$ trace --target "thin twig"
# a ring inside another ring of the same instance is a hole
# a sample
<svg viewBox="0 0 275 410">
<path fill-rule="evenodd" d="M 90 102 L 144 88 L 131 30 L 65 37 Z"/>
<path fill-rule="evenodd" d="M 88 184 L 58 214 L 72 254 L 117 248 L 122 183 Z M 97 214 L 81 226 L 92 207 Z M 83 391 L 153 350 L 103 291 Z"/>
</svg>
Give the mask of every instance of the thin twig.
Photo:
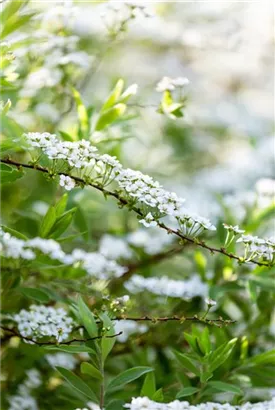
<svg viewBox="0 0 275 410">
<path fill-rule="evenodd" d="M 51 341 L 47 342 L 39 342 L 33 339 L 22 335 L 14 329 L 10 329 L 10 328 L 4 326 L 0 326 L 1 329 L 12 334 L 12 336 L 16 336 L 22 339 L 35 344 L 39 346 L 50 345 L 62 346 L 63 345 L 70 345 L 75 342 L 81 342 L 83 343 L 94 340 L 101 339 L 104 337 L 107 338 L 113 338 L 118 336 L 122 334 L 123 333 L 122 331 L 114 335 L 100 336 L 84 339 L 72 339 L 68 341 L 60 343 L 52 342 Z"/>
<path fill-rule="evenodd" d="M 194 239 L 184 235 L 178 230 L 167 227 L 163 222 L 157 222 L 158 226 L 163 229 L 169 234 L 173 234 L 175 235 L 185 242 L 198 246 L 207 250 L 212 254 L 217 253 L 221 254 L 231 259 L 237 260 L 240 264 L 241 263 L 247 262 L 242 258 L 232 253 L 228 253 L 225 248 L 222 247 L 218 248 L 212 247 L 208 245 L 203 241 L 196 238 Z M 130 206 L 130 205 L 126 199 L 121 197 L 118 193 L 107 190 L 100 185 L 91 182 L 87 183 L 84 179 L 62 172 L 58 172 L 57 175 L 63 175 L 68 176 L 77 182 L 81 184 L 88 185 L 102 192 L 105 196 L 109 196 L 114 198 L 118 201 L 120 205 L 125 206 L 129 206 L 130 210 L 134 211 L 138 216 L 144 217 L 144 216 L 140 209 L 134 206 Z M 38 165 L 35 165 L 20 163 L 9 158 L 1 159 L 0 158 L 0 162 L 18 167 L 20 169 L 21 167 L 25 168 L 32 169 L 51 175 L 49 170 Z M 267 263 L 261 262 L 254 260 L 250 260 L 250 262 L 259 266 L 269 267 L 273 265 Z"/>
</svg>

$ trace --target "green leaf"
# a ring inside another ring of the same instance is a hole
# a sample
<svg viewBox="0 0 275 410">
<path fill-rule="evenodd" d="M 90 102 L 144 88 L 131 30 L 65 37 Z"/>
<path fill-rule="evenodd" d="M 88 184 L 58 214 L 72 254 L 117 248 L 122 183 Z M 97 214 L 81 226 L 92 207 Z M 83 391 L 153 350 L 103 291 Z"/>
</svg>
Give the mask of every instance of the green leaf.
<svg viewBox="0 0 275 410">
<path fill-rule="evenodd" d="M 1 16 L 0 18 L 2 23 L 5 22 L 7 22 L 8 19 L 14 15 L 15 15 L 18 10 L 28 2 L 24 1 L 12 0 L 6 4 L 2 12 L 1 11 Z"/>
<path fill-rule="evenodd" d="M 88 136 L 90 127 L 89 116 L 86 108 L 81 98 L 80 94 L 76 89 L 72 88 L 73 95 L 76 103 L 81 133 L 81 136 L 85 138 L 86 137 Z"/>
<path fill-rule="evenodd" d="M 202 354 L 197 342 L 197 338 L 184 332 L 184 336 L 187 341 L 189 345 L 195 353 L 199 355 L 200 356 L 202 356 Z"/>
<path fill-rule="evenodd" d="M 56 221 L 56 212 L 54 207 L 52 206 L 50 206 L 42 221 L 40 228 L 40 235 L 42 238 L 46 238 Z"/>
<path fill-rule="evenodd" d="M 107 410 L 120 410 L 124 408 L 123 406 L 125 403 L 125 402 L 119 399 L 116 399 L 111 401 L 107 404 L 106 409 Z"/>
<path fill-rule="evenodd" d="M 116 339 L 115 337 L 109 338 L 103 337 L 106 336 L 111 336 L 115 334 L 114 326 L 113 323 L 109 317 L 106 313 L 103 312 L 99 314 L 99 317 L 103 323 L 103 327 L 108 328 L 110 329 L 108 331 L 104 333 L 104 335 L 101 340 L 102 358 L 104 362 L 112 349 L 115 343 Z"/>
<path fill-rule="evenodd" d="M 180 392 L 176 395 L 176 399 L 183 397 L 185 397 L 190 396 L 199 391 L 199 388 L 191 387 L 187 387 L 180 390 Z"/>
<path fill-rule="evenodd" d="M 200 338 L 197 338 L 198 343 L 200 348 L 204 354 L 205 355 L 210 353 L 211 349 L 211 344 L 209 335 L 209 331 L 207 327 L 205 327 L 202 333 Z"/>
<path fill-rule="evenodd" d="M 123 79 L 119 79 L 116 84 L 114 88 L 103 105 L 101 110 L 102 112 L 105 111 L 110 108 L 118 101 L 123 89 L 124 84 L 124 80 Z"/>
<path fill-rule="evenodd" d="M 66 192 L 55 205 L 56 216 L 57 218 L 61 217 L 61 215 L 65 212 L 68 200 L 68 195 Z"/>
<path fill-rule="evenodd" d="M 13 236 L 19 239 L 26 240 L 24 241 L 28 240 L 28 237 L 20 232 L 17 231 L 4 225 L 1 225 L 1 227 L 4 231 L 9 233 Z"/>
<path fill-rule="evenodd" d="M 98 403 L 98 400 L 95 394 L 88 385 L 72 372 L 64 368 L 57 366 L 56 368 L 57 370 L 63 377 L 72 387 L 86 396 L 86 397 L 95 402 Z"/>
<path fill-rule="evenodd" d="M 137 379 L 143 375 L 147 373 L 151 372 L 154 370 L 152 368 L 148 367 L 138 366 L 140 367 L 135 367 L 131 369 L 129 369 L 121 373 L 116 377 L 112 380 L 108 386 L 108 391 L 115 389 L 118 389 L 131 382 Z"/>
<path fill-rule="evenodd" d="M 23 171 L 11 170 L 13 171 L 3 170 L 5 171 L 1 171 L 0 176 L 1 180 L 1 184 L 11 183 L 17 180 L 18 179 L 22 178 L 24 176 L 24 172 Z"/>
<path fill-rule="evenodd" d="M 86 242 L 87 241 L 89 240 L 89 229 L 85 215 L 84 211 L 80 208 L 82 207 L 78 207 L 76 213 L 75 212 L 74 224 L 78 229 Z"/>
<path fill-rule="evenodd" d="M 156 389 L 155 376 L 153 372 L 151 372 L 146 375 L 141 391 L 140 396 L 143 397 L 147 397 L 152 400 L 154 393 L 155 395 Z"/>
<path fill-rule="evenodd" d="M 127 88 L 123 93 L 119 99 L 119 102 L 123 102 L 123 103 L 127 102 L 130 97 L 136 94 L 137 87 L 136 84 L 133 84 Z"/>
<path fill-rule="evenodd" d="M 62 216 L 57 219 L 54 225 L 50 231 L 49 234 L 50 237 L 55 239 L 60 237 L 66 230 L 70 225 L 72 221 L 75 214 L 77 208 L 73 208 L 63 214 Z"/>
<path fill-rule="evenodd" d="M 102 376 L 100 372 L 96 367 L 91 364 L 87 362 L 83 362 L 81 365 L 81 373 L 90 375 L 91 376 L 94 378 L 101 380 L 102 380 Z"/>
<path fill-rule="evenodd" d="M 153 401 L 159 402 L 163 402 L 164 400 L 163 389 L 161 388 L 157 390 L 154 394 L 152 398 Z"/>
<path fill-rule="evenodd" d="M 40 289 L 34 288 L 27 288 L 21 287 L 16 289 L 26 297 L 37 301 L 40 302 L 45 303 L 49 302 L 50 299 L 48 294 Z"/>
<path fill-rule="evenodd" d="M 242 366 L 243 367 L 250 367 L 269 364 L 275 365 L 275 349 L 253 356 L 246 360 Z"/>
<path fill-rule="evenodd" d="M 228 383 L 217 381 L 211 381 L 207 384 L 209 385 L 220 391 L 233 393 L 235 394 L 242 395 L 243 393 L 243 392 L 239 387 Z"/>
<path fill-rule="evenodd" d="M 118 103 L 120 104 L 117 104 L 113 107 L 103 112 L 98 119 L 95 128 L 98 132 L 99 131 L 105 128 L 122 116 L 126 110 L 126 105 L 124 104 Z"/>
<path fill-rule="evenodd" d="M 201 375 L 200 374 L 200 370 L 197 364 L 192 360 L 185 355 L 179 352 L 175 351 L 174 352 L 174 353 L 177 359 L 183 367 L 189 371 L 197 376 Z"/>
<path fill-rule="evenodd" d="M 229 342 L 222 345 L 213 352 L 208 356 L 209 370 L 211 372 L 212 372 L 219 367 L 228 359 L 234 348 L 237 341 L 237 338 L 230 340 Z"/>
<path fill-rule="evenodd" d="M 29 12 L 24 14 L 18 15 L 14 15 L 3 25 L 3 29 L 0 35 L 1 40 L 2 39 L 13 32 L 16 31 L 30 21 L 36 14 L 36 12 Z"/>
<path fill-rule="evenodd" d="M 256 302 L 257 298 L 257 287 L 256 283 L 250 280 L 247 283 L 247 287 L 251 298 L 253 302 Z"/>
<path fill-rule="evenodd" d="M 79 345 L 75 344 L 74 345 L 70 345 L 66 346 L 65 345 L 55 346 L 44 346 L 44 349 L 52 351 L 62 351 L 68 353 L 74 354 L 79 353 L 86 353 L 95 354 L 95 351 L 92 349 L 82 344 L 83 345 Z"/>
<path fill-rule="evenodd" d="M 79 314 L 83 325 L 90 336 L 90 337 L 94 337 L 98 336 L 98 331 L 96 322 L 93 314 L 89 309 L 80 296 L 79 296 L 78 300 L 78 304 Z"/>
<path fill-rule="evenodd" d="M 251 276 L 250 278 L 250 282 L 263 289 L 268 291 L 273 292 L 275 291 L 275 279 L 271 277 L 261 276 Z"/>
</svg>

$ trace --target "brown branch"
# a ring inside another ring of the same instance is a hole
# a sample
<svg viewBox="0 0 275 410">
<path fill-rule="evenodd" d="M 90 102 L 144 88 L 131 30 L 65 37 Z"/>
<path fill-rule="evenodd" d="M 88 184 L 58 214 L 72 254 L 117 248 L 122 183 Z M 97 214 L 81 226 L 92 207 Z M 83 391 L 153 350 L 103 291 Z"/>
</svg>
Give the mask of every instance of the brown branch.
<svg viewBox="0 0 275 410">
<path fill-rule="evenodd" d="M 10 332 L 12 334 L 11 337 L 16 336 L 22 339 L 35 344 L 39 346 L 50 345 L 62 346 L 63 345 L 70 345 L 75 342 L 81 342 L 83 343 L 94 340 L 101 339 L 104 337 L 109 338 L 113 338 L 118 336 L 122 334 L 123 333 L 122 331 L 116 334 L 107 336 L 100 336 L 84 339 L 72 339 L 68 341 L 60 343 L 50 342 L 39 342 L 33 339 L 28 337 L 22 336 L 19 332 L 12 328 L 12 329 L 9 328 L 4 326 L 0 326 L 0 328 L 6 332 Z"/>
<path fill-rule="evenodd" d="M 158 226 L 163 229 L 169 234 L 173 234 L 175 235 L 185 242 L 198 246 L 207 250 L 212 253 L 218 253 L 223 255 L 231 259 L 237 260 L 240 264 L 246 262 L 240 257 L 234 254 L 227 252 L 225 248 L 222 247 L 218 248 L 212 247 L 208 245 L 203 241 L 196 238 L 194 239 L 184 235 L 178 230 L 167 227 L 164 223 L 158 221 Z M 88 185 L 102 192 L 105 196 L 109 196 L 114 198 L 118 201 L 120 205 L 124 206 L 128 206 L 130 210 L 133 210 L 138 216 L 144 217 L 144 216 L 140 209 L 134 206 L 131 206 L 127 200 L 121 197 L 118 193 L 107 190 L 100 185 L 91 182 L 87 183 L 84 179 L 62 172 L 58 172 L 57 175 L 63 175 L 68 176 L 77 182 L 81 184 Z M 0 162 L 18 167 L 20 169 L 21 167 L 29 169 L 32 169 L 51 175 L 51 172 L 46 168 L 36 165 L 20 163 L 9 158 L 1 159 L 0 158 Z M 273 265 L 267 263 L 261 262 L 254 260 L 250 260 L 250 262 L 259 266 L 269 267 Z"/>
<path fill-rule="evenodd" d="M 181 324 L 187 321 L 198 322 L 208 325 L 225 326 L 235 323 L 237 321 L 231 320 L 227 320 L 220 317 L 217 319 L 208 319 L 203 317 L 199 317 L 196 315 L 188 317 L 173 315 L 175 316 L 158 317 L 154 317 L 144 316 L 140 317 L 124 316 L 120 316 L 110 319 L 113 321 L 121 321 L 128 320 L 138 322 L 164 323 L 166 322 L 175 321 L 179 322 Z M 0 327 L 3 331 L 11 333 L 10 337 L 2 339 L 2 341 L 10 338 L 15 336 L 39 346 L 54 345 L 56 346 L 69 345 L 76 342 L 80 343 L 84 343 L 89 341 L 101 339 L 104 337 L 109 338 L 113 338 L 118 336 L 122 334 L 122 331 L 116 334 L 107 336 L 100 336 L 84 339 L 80 339 L 74 338 L 62 343 L 47 341 L 49 342 L 40 342 L 31 338 L 21 335 L 16 329 L 7 327 L 1 325 Z M 79 326 L 73 330 L 76 331 L 83 328 L 83 326 Z"/>
<path fill-rule="evenodd" d="M 205 324 L 212 325 L 227 325 L 232 324 L 237 322 L 234 320 L 227 320 L 220 317 L 217 319 L 209 319 L 202 317 L 200 317 L 196 315 L 188 317 L 173 315 L 175 316 L 157 317 L 151 317 L 147 316 L 139 317 L 135 317 L 121 316 L 110 319 L 114 321 L 118 321 L 129 320 L 138 322 L 141 321 L 145 321 L 155 323 L 160 323 L 172 321 L 177 321 L 183 323 L 186 321 L 200 322 Z"/>
</svg>

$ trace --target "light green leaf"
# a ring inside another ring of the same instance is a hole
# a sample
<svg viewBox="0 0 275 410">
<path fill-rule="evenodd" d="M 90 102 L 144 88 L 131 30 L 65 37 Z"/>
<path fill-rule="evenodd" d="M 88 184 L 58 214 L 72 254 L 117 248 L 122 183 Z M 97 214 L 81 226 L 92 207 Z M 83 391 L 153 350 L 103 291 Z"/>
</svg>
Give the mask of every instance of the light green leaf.
<svg viewBox="0 0 275 410">
<path fill-rule="evenodd" d="M 126 110 L 126 105 L 124 104 L 116 104 L 115 106 L 103 112 L 98 119 L 95 128 L 98 132 L 99 131 L 105 128 L 122 116 Z"/>
<path fill-rule="evenodd" d="M 208 356 L 209 370 L 211 372 L 212 372 L 222 365 L 229 357 L 233 350 L 237 341 L 237 338 L 230 340 L 229 342 L 222 345 L 213 352 Z"/>
<path fill-rule="evenodd" d="M 113 323 L 109 317 L 106 313 L 103 312 L 99 314 L 99 317 L 103 323 L 103 327 L 108 328 L 110 329 L 108 331 L 104 333 L 104 335 L 101 340 L 102 358 L 104 362 L 112 349 L 115 343 L 116 339 L 115 337 L 107 338 L 104 336 L 111 336 L 115 334 L 114 326 Z"/>
<path fill-rule="evenodd" d="M 211 381 L 207 384 L 209 385 L 220 391 L 233 393 L 235 394 L 242 395 L 243 393 L 243 392 L 239 387 L 228 383 L 217 381 Z"/>
<path fill-rule="evenodd" d="M 24 176 L 24 172 L 23 171 L 11 170 L 13 171 L 3 170 L 5 171 L 1 171 L 0 176 L 1 180 L 1 184 L 11 183 L 17 180 L 18 179 L 22 178 Z"/>
<path fill-rule="evenodd" d="M 185 397 L 190 396 L 199 391 L 199 388 L 191 387 L 187 387 L 180 390 L 180 391 L 176 396 L 177 399 L 183 397 Z"/>
<path fill-rule="evenodd" d="M 198 366 L 198 364 L 191 359 L 189 358 L 185 355 L 179 352 L 175 351 L 174 352 L 174 353 L 177 359 L 183 367 L 189 371 L 197 376 L 201 375 L 200 374 L 200 370 Z"/>
<path fill-rule="evenodd" d="M 50 206 L 47 212 L 43 218 L 42 221 L 40 228 L 40 235 L 42 238 L 46 238 L 55 223 L 56 219 L 56 212 L 54 207 L 52 206 Z"/>
<path fill-rule="evenodd" d="M 146 375 L 141 391 L 140 396 L 143 397 L 147 397 L 151 399 L 152 399 L 154 394 L 155 394 L 156 390 L 155 376 L 153 372 L 151 372 Z"/>
<path fill-rule="evenodd" d="M 105 111 L 113 106 L 118 100 L 122 92 L 124 84 L 124 80 L 123 79 L 119 79 L 114 88 L 110 94 L 102 107 L 101 112 Z"/>
<path fill-rule="evenodd" d="M 88 385 L 72 372 L 64 368 L 60 367 L 55 367 L 58 371 L 69 384 L 75 389 L 83 394 L 89 399 L 97 403 L 98 403 L 98 400 L 95 394 Z"/>
<path fill-rule="evenodd" d="M 74 345 L 70 345 L 66 346 L 65 345 L 55 346 L 44 346 L 44 349 L 52 351 L 62 351 L 64 352 L 73 354 L 87 352 L 85 353 L 95 354 L 95 351 L 92 349 L 82 344 L 83 345 L 79 345 L 75 344 Z"/>
<path fill-rule="evenodd" d="M 78 116 L 82 137 L 87 137 L 89 133 L 90 124 L 89 123 L 89 116 L 86 108 L 81 98 L 80 94 L 76 89 L 72 88 L 73 95 L 76 103 L 77 108 Z"/>
<path fill-rule="evenodd" d="M 39 302 L 45 303 L 49 302 L 50 299 L 48 294 L 40 289 L 34 288 L 29 288 L 19 287 L 21 288 L 17 288 L 19 292 L 23 294 L 26 297 L 35 300 Z"/>
<path fill-rule="evenodd" d="M 89 309 L 80 296 L 79 296 L 78 300 L 78 304 L 79 314 L 83 325 L 90 336 L 90 337 L 94 337 L 98 336 L 98 331 L 96 322 L 93 314 Z"/>
<path fill-rule="evenodd" d="M 94 378 L 101 380 L 102 380 L 102 376 L 100 372 L 96 367 L 91 364 L 87 362 L 83 362 L 81 365 L 81 373 L 90 375 L 91 376 Z"/>
<path fill-rule="evenodd" d="M 113 379 L 110 383 L 108 387 L 108 391 L 121 388 L 122 387 L 126 384 L 127 384 L 137 379 L 143 375 L 151 371 L 152 373 L 153 369 L 149 367 L 138 366 L 140 367 L 135 367 L 131 369 L 129 369 L 123 372 Z"/>
<path fill-rule="evenodd" d="M 61 217 L 61 215 L 65 212 L 68 200 L 68 195 L 66 192 L 55 205 L 56 216 L 57 218 Z"/>
</svg>

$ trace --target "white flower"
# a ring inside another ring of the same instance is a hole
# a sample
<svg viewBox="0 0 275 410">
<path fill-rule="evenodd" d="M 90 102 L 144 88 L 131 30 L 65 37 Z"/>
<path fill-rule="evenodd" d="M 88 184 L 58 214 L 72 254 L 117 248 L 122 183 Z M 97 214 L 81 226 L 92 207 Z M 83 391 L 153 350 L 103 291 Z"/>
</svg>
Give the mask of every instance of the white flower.
<svg viewBox="0 0 275 410">
<path fill-rule="evenodd" d="M 209 306 L 214 306 L 218 303 L 217 302 L 210 298 L 206 298 L 205 301 L 205 303 Z"/>
<path fill-rule="evenodd" d="M 168 276 L 157 277 L 153 277 L 145 278 L 139 275 L 133 275 L 130 280 L 125 283 L 125 288 L 130 292 L 136 294 L 144 291 L 148 291 L 157 295 L 173 297 L 180 298 L 185 300 L 189 300 L 197 296 L 205 297 L 208 293 L 208 285 L 202 282 L 199 276 L 193 275 L 190 279 L 184 280 L 177 280 L 166 277 Z"/>
<path fill-rule="evenodd" d="M 73 329 L 73 319 L 69 317 L 64 309 L 60 308 L 56 309 L 52 307 L 41 306 L 37 305 L 31 305 L 28 311 L 22 310 L 17 314 L 12 316 L 12 318 L 17 324 L 19 333 L 24 337 L 27 337 L 36 340 L 45 336 L 54 337 L 59 343 L 66 339 Z"/>
<path fill-rule="evenodd" d="M 156 89 L 156 91 L 161 92 L 168 91 L 166 90 L 171 91 L 175 90 L 175 88 L 180 87 L 182 87 L 188 84 L 189 84 L 189 80 L 187 78 L 183 77 L 178 77 L 174 79 L 173 79 L 169 77 L 163 77 L 161 81 L 157 84 Z"/>
<path fill-rule="evenodd" d="M 153 227 L 157 226 L 157 222 L 154 219 L 154 218 L 151 213 L 148 213 L 145 217 L 145 218 L 140 220 L 139 222 L 143 224 L 146 227 Z"/>
<path fill-rule="evenodd" d="M 202 403 L 197 405 L 193 405 L 186 401 L 182 401 L 176 400 L 172 402 L 168 403 L 163 403 L 155 402 L 146 397 L 137 397 L 132 399 L 130 404 L 125 404 L 124 407 L 130 410 L 197 410 L 260 410 L 273 410 L 275 405 L 275 398 L 269 401 L 262 402 L 256 403 L 244 403 L 243 405 L 239 405 L 235 406 L 228 403 L 224 404 L 210 402 Z"/>
<path fill-rule="evenodd" d="M 230 232 L 233 232 L 235 235 L 244 233 L 245 231 L 241 229 L 240 229 L 238 225 L 234 226 L 225 224 L 224 222 L 223 224 L 224 228 Z"/>
<path fill-rule="evenodd" d="M 68 191 L 72 190 L 75 186 L 75 180 L 68 176 L 62 175 L 60 175 L 60 180 L 59 185 L 63 187 Z"/>
</svg>

